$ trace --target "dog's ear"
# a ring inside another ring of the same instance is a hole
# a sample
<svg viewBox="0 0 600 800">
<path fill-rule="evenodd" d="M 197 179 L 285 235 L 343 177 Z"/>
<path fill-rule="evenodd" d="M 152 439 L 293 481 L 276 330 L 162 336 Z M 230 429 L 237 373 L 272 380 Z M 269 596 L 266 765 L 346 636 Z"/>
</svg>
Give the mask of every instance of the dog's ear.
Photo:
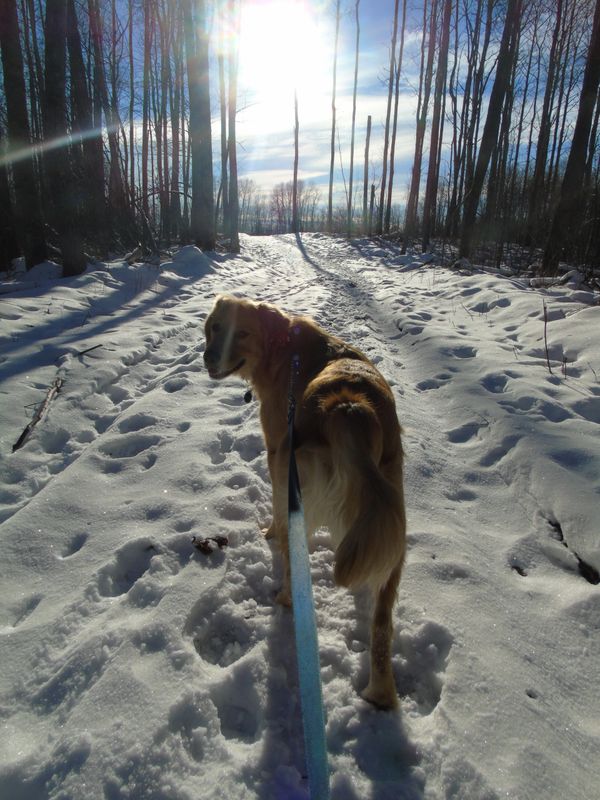
<svg viewBox="0 0 600 800">
<path fill-rule="evenodd" d="M 274 306 L 266 303 L 261 303 L 257 306 L 257 310 L 264 341 L 268 349 L 278 346 L 284 346 L 288 339 L 289 323 L 289 318 L 282 312 Z"/>
</svg>

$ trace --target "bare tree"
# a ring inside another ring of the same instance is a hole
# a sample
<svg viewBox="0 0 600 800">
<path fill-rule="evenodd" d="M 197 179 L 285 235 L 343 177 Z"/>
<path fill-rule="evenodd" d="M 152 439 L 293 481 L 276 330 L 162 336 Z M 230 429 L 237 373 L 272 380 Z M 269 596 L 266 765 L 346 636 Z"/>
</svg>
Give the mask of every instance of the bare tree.
<svg viewBox="0 0 600 800">
<path fill-rule="evenodd" d="M 551 230 L 544 253 L 542 268 L 546 274 L 556 272 L 563 249 L 568 250 L 581 228 L 581 200 L 585 183 L 586 164 L 589 152 L 589 142 L 594 116 L 594 109 L 597 103 L 600 80 L 600 0 L 596 0 L 596 4 L 577 117 L 569 156 L 561 188 L 560 198 L 552 220 Z"/>
<path fill-rule="evenodd" d="M 502 111 L 508 90 L 516 53 L 522 8 L 522 0 L 508 0 L 507 8 L 494 83 L 491 91 L 488 109 L 475 169 L 472 180 L 466 191 L 460 243 L 460 255 L 467 258 L 471 252 L 474 225 L 485 178 L 493 149 L 497 141 Z"/>
<path fill-rule="evenodd" d="M 349 173 L 348 203 L 347 230 L 348 236 L 351 236 L 352 232 L 353 204 L 353 185 L 354 163 L 355 135 L 357 93 L 358 78 L 359 56 L 360 31 L 359 8 L 360 0 L 356 0 L 355 5 L 355 21 L 356 27 L 355 50 L 355 61 L 353 91 L 351 134 L 351 143 Z"/>
<path fill-rule="evenodd" d="M 299 156 L 299 125 L 298 100 L 297 89 L 294 92 L 294 117 L 295 121 L 294 130 L 294 161 L 293 168 L 292 203 L 292 216 L 291 223 L 293 232 L 298 234 L 300 230 L 299 216 L 298 211 L 298 178 Z"/>
<path fill-rule="evenodd" d="M 556 78 L 560 45 L 561 31 L 563 23 L 564 0 L 557 0 L 555 22 L 553 34 L 540 123 L 540 127 L 536 145 L 536 152 L 535 165 L 529 199 L 528 224 L 528 238 L 530 243 L 535 235 L 534 230 L 540 217 L 539 212 L 539 207 L 544 187 L 549 144 L 552 124 L 551 116 L 554 96 L 556 89 Z"/>
<path fill-rule="evenodd" d="M 387 182 L 387 199 L 385 212 L 384 231 L 389 233 L 391 222 L 392 196 L 395 170 L 395 156 L 400 88 L 400 79 L 402 67 L 406 25 L 407 1 L 403 0 L 403 7 L 400 39 L 399 54 L 395 66 L 395 71 L 394 82 L 395 86 L 394 93 L 394 107 L 389 160 L 389 178 Z"/>
<path fill-rule="evenodd" d="M 424 144 L 433 71 L 435 52 L 437 8 L 438 0 L 431 0 L 431 6 L 429 12 L 429 31 L 426 44 L 424 35 L 421 52 L 421 70 L 417 111 L 415 146 L 415 152 L 411 174 L 411 179 L 406 211 L 405 226 L 405 242 L 414 235 L 417 223 L 417 218 Z M 427 0 L 424 1 L 423 31 L 425 30 L 427 21 Z"/>
<path fill-rule="evenodd" d="M 27 110 L 27 99 L 24 76 L 16 2 L 12 0 L 1 0 L 0 5 L 0 45 L 6 98 L 8 157 L 11 170 L 15 197 L 14 219 L 16 237 L 29 268 L 46 259 L 46 248 L 41 207 L 39 200 L 38 182 L 36 176 Z"/>
<path fill-rule="evenodd" d="M 396 73 L 396 46 L 398 26 L 398 18 L 399 0 L 395 0 L 394 9 L 392 36 L 390 50 L 390 58 L 388 84 L 388 98 L 387 102 L 382 169 L 382 176 L 380 188 L 380 199 L 378 212 L 377 229 L 378 235 L 383 232 L 383 222 L 388 160 L 391 113 L 394 90 L 394 81 Z"/>
<path fill-rule="evenodd" d="M 364 162 L 363 189 L 363 201 L 362 224 L 362 230 L 363 234 L 367 232 L 368 228 L 368 204 L 369 182 L 369 155 L 371 132 L 372 118 L 369 114 L 367 122 L 367 128 L 365 145 Z"/>
<path fill-rule="evenodd" d="M 79 146 L 82 152 L 82 168 L 79 180 L 85 182 L 87 199 L 83 217 L 88 234 L 92 236 L 95 231 L 105 250 L 109 242 L 106 238 L 107 230 L 106 209 L 104 189 L 104 162 L 102 132 L 94 128 L 92 100 L 89 92 L 82 46 L 74 0 L 67 0 L 67 45 L 69 57 L 71 94 L 73 113 L 72 129 L 74 138 L 80 133 L 81 137 Z"/>
<path fill-rule="evenodd" d="M 332 228 L 333 198 L 333 183 L 335 159 L 336 131 L 336 104 L 338 47 L 340 20 L 340 0 L 336 0 L 336 19 L 334 49 L 332 99 L 331 103 L 332 115 L 330 158 L 329 187 L 327 217 L 327 230 L 331 232 Z"/>
<path fill-rule="evenodd" d="M 228 140 L 230 175 L 229 189 L 230 221 L 230 251 L 238 254 L 240 250 L 239 233 L 238 167 L 237 162 L 237 138 L 236 127 L 237 105 L 238 57 L 239 25 L 239 6 L 236 0 L 230 0 L 230 13 L 232 20 L 232 28 L 234 35 L 231 45 L 229 57 L 229 94 L 228 98 L 229 108 L 229 136 Z"/>
<path fill-rule="evenodd" d="M 192 238 L 198 247 L 204 250 L 214 250 L 216 237 L 215 232 L 213 184 L 211 119 L 209 82 L 208 34 L 206 27 L 206 9 L 205 0 L 183 0 L 190 113 L 191 175 L 192 202 L 191 211 L 190 230 Z"/>
<path fill-rule="evenodd" d="M 44 30 L 46 42 L 52 42 L 52 46 L 45 49 L 45 94 L 43 108 L 44 133 L 48 142 L 52 142 L 55 146 L 45 149 L 44 164 L 48 182 L 50 199 L 53 212 L 51 216 L 54 226 L 58 233 L 63 262 L 63 275 L 68 276 L 77 275 L 84 271 L 86 266 L 80 234 L 78 228 L 79 218 L 67 140 L 66 73 L 66 49 L 67 7 L 66 0 L 47 0 Z"/>
<path fill-rule="evenodd" d="M 440 166 L 440 149 L 442 140 L 443 118 L 443 107 L 445 103 L 445 94 L 452 5 L 452 0 L 444 0 L 443 12 L 441 27 L 438 59 L 434 95 L 433 113 L 431 129 L 428 174 L 424 201 L 423 218 L 422 248 L 424 252 L 428 248 L 431 236 L 434 235 Z"/>
</svg>

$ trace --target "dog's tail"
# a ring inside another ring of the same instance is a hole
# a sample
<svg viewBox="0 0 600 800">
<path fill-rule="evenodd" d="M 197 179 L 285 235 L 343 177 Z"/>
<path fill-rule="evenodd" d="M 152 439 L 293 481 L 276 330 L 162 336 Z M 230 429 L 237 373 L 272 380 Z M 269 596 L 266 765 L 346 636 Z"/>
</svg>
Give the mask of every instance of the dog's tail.
<svg viewBox="0 0 600 800">
<path fill-rule="evenodd" d="M 335 581 L 339 585 L 351 588 L 368 585 L 373 589 L 379 589 L 387 582 L 393 570 L 402 566 L 405 550 L 405 530 L 406 526 L 402 485 L 400 443 L 398 447 L 397 468 L 399 473 L 395 485 L 383 474 L 379 467 L 383 450 L 383 431 L 372 403 L 364 394 L 344 389 L 322 400 L 321 409 L 325 416 L 325 433 L 331 448 L 333 465 L 332 490 L 337 506 L 335 513 L 344 533 L 335 553 Z"/>
</svg>

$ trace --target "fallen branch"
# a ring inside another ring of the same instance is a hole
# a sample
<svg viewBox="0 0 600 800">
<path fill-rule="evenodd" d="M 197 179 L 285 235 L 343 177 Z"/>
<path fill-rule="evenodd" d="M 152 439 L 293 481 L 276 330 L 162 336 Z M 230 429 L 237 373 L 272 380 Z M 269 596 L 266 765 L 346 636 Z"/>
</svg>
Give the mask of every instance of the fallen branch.
<svg viewBox="0 0 600 800">
<path fill-rule="evenodd" d="M 82 351 L 77 352 L 77 356 L 80 357 L 89 353 L 103 346 L 101 345 L 103 344 L 98 344 L 94 346 L 93 346 Z"/>
<path fill-rule="evenodd" d="M 60 390 L 64 382 L 63 378 L 56 377 L 48 390 L 44 401 L 38 407 L 32 419 L 25 428 L 17 441 L 12 448 L 13 453 L 23 445 L 37 424 L 43 417 L 52 401 L 56 396 Z"/>
</svg>

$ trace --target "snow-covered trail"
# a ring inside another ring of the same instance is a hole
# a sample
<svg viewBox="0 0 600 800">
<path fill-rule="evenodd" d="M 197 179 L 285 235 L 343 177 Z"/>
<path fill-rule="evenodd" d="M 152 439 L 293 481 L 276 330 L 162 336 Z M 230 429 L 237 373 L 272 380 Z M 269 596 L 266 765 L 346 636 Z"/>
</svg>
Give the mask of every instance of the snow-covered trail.
<svg viewBox="0 0 600 800">
<path fill-rule="evenodd" d="M 578 507 L 575 498 L 584 493 L 580 476 L 559 474 L 561 462 L 593 464 L 589 490 L 597 495 L 598 469 L 596 442 L 599 400 L 580 387 L 564 387 L 559 379 L 545 373 L 539 336 L 516 324 L 513 304 L 524 305 L 524 284 L 492 276 L 488 279 L 460 277 L 398 257 L 403 273 L 393 273 L 390 254 L 370 246 L 339 246 L 333 255 L 326 240 L 312 239 L 300 252 L 288 238 L 279 242 L 281 265 L 311 264 L 321 287 L 330 291 L 318 310 L 312 296 L 307 311 L 367 352 L 385 375 L 391 376 L 405 433 L 410 553 L 400 595 L 399 644 L 408 674 L 400 677 L 401 690 L 414 701 L 408 715 L 415 730 L 427 737 L 430 715 L 444 693 L 445 726 L 438 719 L 431 748 L 420 747 L 427 774 L 441 774 L 442 793 L 449 792 L 456 774 L 457 797 L 486 795 L 484 775 L 495 776 L 489 783 L 518 796 L 559 796 L 573 792 L 572 776 L 555 759 L 556 748 L 569 748 L 571 762 L 585 772 L 593 758 L 594 741 L 585 734 L 597 730 L 593 655 L 598 653 L 598 625 L 594 620 L 590 638 L 581 631 L 600 611 L 599 596 L 583 581 L 572 581 L 578 562 L 557 538 L 557 529 L 580 551 L 587 541 L 598 554 L 597 513 Z M 462 688 L 471 675 L 487 707 L 474 724 L 466 710 Z M 487 722 L 496 742 L 511 742 L 518 729 L 532 725 L 524 746 L 515 754 L 489 744 L 491 739 L 481 733 Z M 540 702 L 550 704 L 544 715 L 556 738 L 552 747 L 538 732 Z M 580 430 L 565 437 L 551 428 L 578 415 Z M 443 757 L 438 745 L 451 739 L 462 744 L 450 757 Z M 531 787 L 513 785 L 514 768 L 518 774 L 530 773 Z M 567 485 L 566 498 L 546 484 L 556 480 Z M 564 652 L 571 654 L 572 668 L 564 675 Z M 420 653 L 413 654 L 414 641 L 419 641 Z M 485 653 L 477 644 L 486 641 Z"/>
<path fill-rule="evenodd" d="M 598 347 L 587 332 L 599 310 L 577 291 L 547 293 L 554 376 L 544 366 L 540 297 L 518 282 L 490 274 L 458 275 L 369 242 L 351 243 L 315 235 L 243 239 L 242 257 L 207 259 L 188 247 L 160 272 L 91 273 L 78 283 L 17 294 L 2 309 L 11 326 L 6 357 L 0 364 L 6 395 L 31 403 L 59 369 L 66 388 L 26 447 L 7 456 L 23 415 L 19 403 L 4 410 L 0 486 L 3 556 L 0 628 L 1 692 L 0 797 L 193 800 L 307 798 L 290 613 L 274 605 L 280 563 L 258 530 L 269 518 L 270 494 L 256 403 L 243 403 L 244 386 L 234 380 L 212 383 L 202 367 L 202 323 L 217 292 L 238 292 L 310 316 L 368 353 L 394 388 L 404 432 L 410 549 L 396 612 L 394 667 L 402 702 L 399 714 L 376 712 L 356 694 L 367 680 L 368 600 L 334 588 L 327 534 L 319 535 L 312 558 L 334 800 L 417 798 L 591 798 L 598 783 L 600 591 L 579 574 L 577 556 L 596 569 L 600 566 L 596 511 L 600 477 Z M 227 535 L 229 546 L 207 558 L 193 549 L 191 537 Z M 77 353 L 100 343 L 101 350 L 79 357 Z M 570 378 L 559 375 L 564 356 Z"/>
</svg>

